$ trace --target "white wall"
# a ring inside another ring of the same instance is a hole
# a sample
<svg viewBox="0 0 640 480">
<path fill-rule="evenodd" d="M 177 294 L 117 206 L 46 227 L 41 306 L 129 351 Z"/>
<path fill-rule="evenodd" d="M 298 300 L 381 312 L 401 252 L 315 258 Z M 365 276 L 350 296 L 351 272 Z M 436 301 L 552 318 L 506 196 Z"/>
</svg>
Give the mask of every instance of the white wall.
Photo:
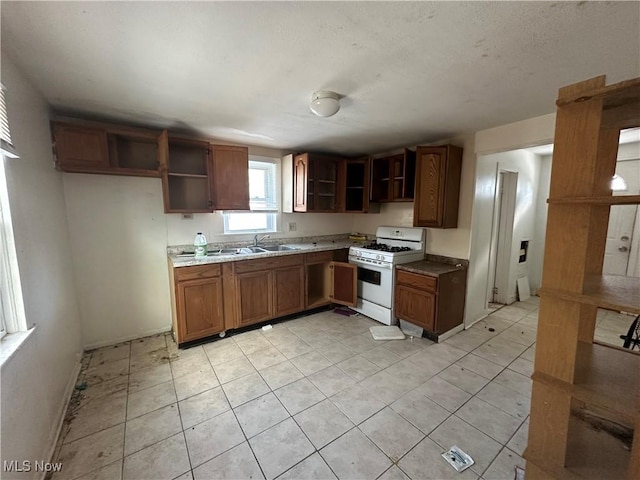
<svg viewBox="0 0 640 480">
<path fill-rule="evenodd" d="M 535 256 L 536 208 L 540 167 L 540 159 L 535 155 L 522 149 L 502 153 L 480 156 L 476 170 L 476 195 L 474 225 L 475 240 L 479 243 L 475 251 L 475 268 L 479 278 L 474 281 L 473 288 L 484 288 L 485 295 L 489 287 L 488 283 L 490 264 L 489 259 L 492 230 L 495 212 L 494 208 L 497 177 L 500 171 L 518 172 L 515 209 L 510 258 L 511 259 L 506 296 L 509 304 L 516 300 L 516 279 L 522 276 L 527 276 L 531 283 L 530 265 L 538 260 Z M 529 240 L 529 252 L 527 261 L 522 264 L 518 263 L 520 240 Z M 531 284 L 534 289 L 538 286 Z"/>
<path fill-rule="evenodd" d="M 548 207 L 547 200 L 549 196 L 552 155 L 540 156 L 540 173 L 538 185 L 538 192 L 536 204 L 536 227 L 530 265 L 530 283 L 532 294 L 542 285 L 542 271 L 546 233 L 546 228 Z"/>
<path fill-rule="evenodd" d="M 183 245 L 192 244 L 197 231 L 203 232 L 210 243 L 233 241 L 251 242 L 254 235 L 224 235 L 223 218 L 221 212 L 201 214 L 194 214 L 192 219 L 183 219 L 181 214 L 166 214 L 168 245 Z M 271 239 L 282 238 L 288 238 L 306 236 L 316 236 L 348 233 L 352 230 L 353 219 L 351 214 L 309 213 L 281 213 L 279 232 L 270 234 Z M 294 222 L 296 226 L 296 231 L 288 231 L 288 222 Z"/>
<path fill-rule="evenodd" d="M 82 320 L 83 343 L 86 349 L 169 330 L 171 325 L 171 312 L 167 257 L 167 222 L 163 207 L 161 179 L 154 178 L 64 173 L 64 186 L 75 277 Z"/>
<path fill-rule="evenodd" d="M 467 327 L 488 314 L 486 298 L 490 241 L 491 235 L 491 216 L 494 199 L 495 166 L 483 165 L 474 163 L 475 177 L 475 186 L 471 188 L 473 199 L 468 279 L 465 312 L 465 323 Z M 476 157 L 498 152 L 503 152 L 524 147 L 553 143 L 555 123 L 555 113 L 478 132 L 475 136 L 475 151 Z"/>
<path fill-rule="evenodd" d="M 62 175 L 53 169 L 48 107 L 43 98 L 30 84 L 3 51 L 2 56 L 2 82 L 7 86 L 7 106 L 13 141 L 22 158 L 6 161 L 5 167 L 27 324 L 38 326 L 19 351 L 1 367 L 1 440 L 2 460 L 49 460 L 70 391 L 74 384 L 78 369 L 81 350 L 80 317 L 76 300 L 65 208 Z M 2 473 L 2 478 L 36 478 L 36 472 L 21 474 Z"/>
<path fill-rule="evenodd" d="M 375 235 L 377 226 L 393 226 L 412 227 L 413 223 L 413 202 L 399 202 L 395 203 L 381 203 L 379 213 L 353 215 L 352 232 L 365 233 Z"/>
</svg>

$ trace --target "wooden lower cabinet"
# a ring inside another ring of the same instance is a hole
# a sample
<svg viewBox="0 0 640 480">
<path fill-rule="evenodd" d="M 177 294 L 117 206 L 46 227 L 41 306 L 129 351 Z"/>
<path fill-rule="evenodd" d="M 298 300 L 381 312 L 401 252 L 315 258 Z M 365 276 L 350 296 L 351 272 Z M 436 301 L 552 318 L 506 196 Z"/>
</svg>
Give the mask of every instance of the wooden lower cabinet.
<svg viewBox="0 0 640 480">
<path fill-rule="evenodd" d="M 172 290 L 173 330 L 176 343 L 181 344 L 220 333 L 225 331 L 225 317 L 223 297 L 223 280 L 220 265 L 204 265 L 177 269 L 170 268 L 174 288 Z"/>
<path fill-rule="evenodd" d="M 355 306 L 357 301 L 357 266 L 336 260 L 346 259 L 348 250 L 336 250 L 310 253 L 305 254 L 306 284 L 305 307 L 310 309 L 333 303 L 349 306 Z"/>
<path fill-rule="evenodd" d="M 276 317 L 298 312 L 304 310 L 304 266 L 300 265 L 273 270 L 273 313 Z"/>
<path fill-rule="evenodd" d="M 427 291 L 423 291 L 403 285 L 397 285 L 395 289 L 395 314 L 397 317 L 417 325 L 430 332 L 434 332 L 435 304 L 436 297 L 434 293 Z"/>
<path fill-rule="evenodd" d="M 178 291 L 178 300 L 181 307 L 184 321 L 182 325 L 183 334 L 181 336 L 185 342 L 211 335 L 224 331 L 224 318 L 222 298 L 222 278 L 186 281 L 179 284 Z"/>
<path fill-rule="evenodd" d="M 235 277 L 236 317 L 235 327 L 242 327 L 281 316 L 298 312 L 304 310 L 304 273 L 303 256 L 298 254 L 234 262 Z"/>
<path fill-rule="evenodd" d="M 273 307 L 272 294 L 271 271 L 259 271 L 255 272 L 244 273 L 236 275 L 236 284 L 237 326 L 241 327 L 245 326 L 272 318 Z"/>
<path fill-rule="evenodd" d="M 280 316 L 298 312 L 304 310 L 304 269 L 302 265 L 294 265 L 288 267 L 236 274 L 236 302 L 238 319 L 237 326 L 242 327 Z"/>
<path fill-rule="evenodd" d="M 174 286 L 172 293 L 174 333 L 178 345 L 223 332 L 228 329 L 244 327 L 332 303 L 355 306 L 357 298 L 357 271 L 355 265 L 333 261 L 334 258 L 344 258 L 345 251 L 335 250 L 203 265 L 173 268 L 170 264 L 171 282 Z"/>
<path fill-rule="evenodd" d="M 466 270 L 457 270 L 441 274 L 435 278 L 426 274 L 416 273 L 398 269 L 396 273 L 396 278 L 394 290 L 394 313 L 396 317 L 419 326 L 429 333 L 437 335 L 445 333 L 463 322 L 466 281 Z"/>
</svg>

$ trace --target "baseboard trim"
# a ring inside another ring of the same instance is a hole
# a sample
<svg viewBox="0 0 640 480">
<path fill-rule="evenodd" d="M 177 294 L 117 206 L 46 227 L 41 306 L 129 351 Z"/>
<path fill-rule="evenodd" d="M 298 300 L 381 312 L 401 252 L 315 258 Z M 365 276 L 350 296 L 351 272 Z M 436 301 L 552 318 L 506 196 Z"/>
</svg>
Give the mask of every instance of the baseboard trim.
<svg viewBox="0 0 640 480">
<path fill-rule="evenodd" d="M 171 333 L 171 325 L 157 329 L 154 329 L 139 333 L 114 339 L 96 342 L 88 344 L 83 347 L 85 351 L 92 350 L 98 348 L 115 345 L 116 344 L 145 337 L 159 334 L 164 333 Z"/>
<path fill-rule="evenodd" d="M 464 327 L 465 330 L 470 328 L 477 323 L 482 320 L 488 317 L 490 313 L 491 312 L 488 312 L 486 313 L 474 320 L 468 323 L 465 322 Z"/>
<path fill-rule="evenodd" d="M 63 399 L 64 399 L 62 407 L 58 414 L 58 417 L 56 423 L 55 434 L 50 442 L 51 446 L 47 457 L 51 462 L 55 461 L 54 457 L 66 414 L 81 368 L 81 364 L 82 354 L 79 353 L 71 375 L 65 388 Z M 43 472 L 40 478 L 44 480 L 48 472 Z"/>
<path fill-rule="evenodd" d="M 465 328 L 464 324 L 461 324 L 444 333 L 438 336 L 437 342 L 440 343 L 446 340 L 456 334 L 464 330 Z"/>
</svg>

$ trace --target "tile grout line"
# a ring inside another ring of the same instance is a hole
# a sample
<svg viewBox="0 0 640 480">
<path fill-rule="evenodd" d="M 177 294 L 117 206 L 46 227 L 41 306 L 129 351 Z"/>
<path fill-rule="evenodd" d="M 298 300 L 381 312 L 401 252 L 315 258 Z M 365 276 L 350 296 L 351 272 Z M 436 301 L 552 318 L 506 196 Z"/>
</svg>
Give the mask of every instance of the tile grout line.
<svg viewBox="0 0 640 480">
<path fill-rule="evenodd" d="M 122 454 L 121 477 L 124 480 L 125 480 L 125 476 L 124 468 L 125 464 L 126 442 L 127 420 L 129 400 L 129 389 L 131 368 L 132 354 L 132 342 L 130 341 L 128 342 L 129 350 L 129 366 L 127 372 L 127 385 L 126 390 L 127 400 L 125 403 L 124 421 L 123 436 Z"/>
<path fill-rule="evenodd" d="M 173 392 L 175 396 L 177 410 L 180 422 L 181 431 L 185 446 L 185 449 L 187 453 L 187 459 L 189 463 L 189 470 L 187 471 L 191 473 L 193 479 L 193 467 L 192 463 L 185 431 L 184 426 L 180 409 L 180 403 L 178 399 L 177 392 L 175 386 L 175 379 L 173 370 L 171 367 L 171 358 L 169 361 L 169 366 L 171 374 L 173 388 Z M 154 445 L 161 442 L 166 440 L 178 434 L 174 434 L 166 438 L 154 443 Z M 167 339 L 165 335 L 165 347 L 168 351 Z M 184 472 L 183 472 L 174 478 L 176 478 L 188 472 Z M 205 357 L 208 361 L 208 358 L 205 351 Z M 141 451 L 145 449 L 139 450 Z"/>
</svg>

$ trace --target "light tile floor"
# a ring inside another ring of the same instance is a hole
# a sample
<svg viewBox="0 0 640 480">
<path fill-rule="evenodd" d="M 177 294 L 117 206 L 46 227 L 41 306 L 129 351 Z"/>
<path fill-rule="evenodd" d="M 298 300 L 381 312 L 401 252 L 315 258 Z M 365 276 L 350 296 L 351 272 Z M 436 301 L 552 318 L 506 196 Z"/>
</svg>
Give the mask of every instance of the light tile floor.
<svg viewBox="0 0 640 480">
<path fill-rule="evenodd" d="M 346 317 L 326 311 L 276 324 L 270 331 L 255 330 L 179 351 L 169 335 L 150 337 L 86 353 L 79 382 L 86 382 L 88 388 L 74 393 L 55 457 L 65 466 L 54 478 L 71 480 L 162 479 L 359 479 L 513 479 L 515 465 L 525 466 L 521 456 L 526 444 L 537 317 L 538 299 L 534 298 L 498 309 L 483 321 L 439 344 L 420 338 L 383 342 L 372 340 L 368 328 L 379 324 L 363 316 Z M 458 475 L 439 455 L 452 445 L 458 445 L 475 459 L 475 465 Z M 609 317 L 607 312 L 598 319 L 603 329 Z"/>
</svg>

